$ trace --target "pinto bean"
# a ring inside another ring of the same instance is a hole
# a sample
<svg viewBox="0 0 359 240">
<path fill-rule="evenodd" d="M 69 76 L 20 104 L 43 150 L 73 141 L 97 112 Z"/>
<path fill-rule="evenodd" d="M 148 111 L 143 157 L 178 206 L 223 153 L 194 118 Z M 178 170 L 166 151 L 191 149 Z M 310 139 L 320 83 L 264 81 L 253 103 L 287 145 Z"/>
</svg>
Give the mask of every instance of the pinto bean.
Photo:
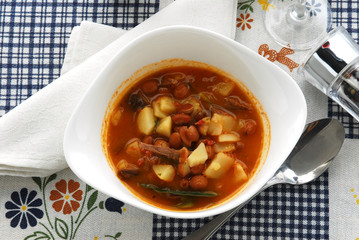
<svg viewBox="0 0 359 240">
<path fill-rule="evenodd" d="M 190 141 L 195 142 L 199 140 L 199 133 L 196 127 L 192 125 L 188 128 L 188 129 L 186 134 L 189 140 L 192 140 Z"/>
<path fill-rule="evenodd" d="M 187 147 L 191 146 L 192 142 L 195 142 L 199 140 L 199 134 L 197 128 L 192 125 L 188 128 L 185 126 L 184 126 L 179 129 L 179 133 L 182 141 Z"/>
<path fill-rule="evenodd" d="M 158 139 L 154 142 L 154 146 L 167 147 L 169 147 L 169 143 L 166 141 L 162 139 Z"/>
<path fill-rule="evenodd" d="M 180 163 L 184 163 L 187 159 L 187 157 L 188 157 L 190 153 L 188 149 L 186 147 L 182 147 L 179 151 L 180 155 L 179 161 Z"/>
<path fill-rule="evenodd" d="M 156 80 L 151 80 L 147 81 L 143 84 L 141 88 L 144 93 L 148 95 L 154 94 L 158 89 L 158 84 Z"/>
<path fill-rule="evenodd" d="M 172 88 L 177 85 L 178 81 L 176 78 L 172 77 L 164 77 L 161 81 L 161 85 L 165 87 Z"/>
<path fill-rule="evenodd" d="M 188 103 L 184 103 L 186 104 L 179 104 L 177 107 L 177 111 L 178 113 L 182 113 L 189 114 L 189 115 L 193 112 L 194 108 L 192 104 Z"/>
<path fill-rule="evenodd" d="M 175 98 L 179 99 L 183 99 L 189 95 L 190 93 L 190 89 L 186 82 L 185 84 L 184 82 L 179 84 L 175 87 L 173 94 Z"/>
<path fill-rule="evenodd" d="M 142 142 L 148 144 L 152 144 L 153 142 L 153 137 L 151 136 L 145 136 L 142 140 Z"/>
<path fill-rule="evenodd" d="M 198 121 L 205 117 L 209 116 L 208 115 L 206 112 L 202 111 L 201 111 L 197 113 L 194 117 L 196 121 Z"/>
<path fill-rule="evenodd" d="M 212 159 L 214 157 L 215 153 L 215 151 L 213 145 L 206 145 L 206 149 L 207 153 L 209 159 Z"/>
<path fill-rule="evenodd" d="M 190 180 L 190 187 L 194 190 L 203 190 L 207 187 L 208 183 L 208 181 L 206 177 L 202 175 L 194 175 Z"/>
<path fill-rule="evenodd" d="M 243 149 L 245 145 L 244 144 L 243 142 L 237 142 L 236 145 L 236 149 L 239 150 Z"/>
<path fill-rule="evenodd" d="M 171 134 L 169 138 L 169 144 L 172 148 L 179 149 L 182 145 L 182 143 L 180 135 L 178 132 L 175 132 Z"/>
<path fill-rule="evenodd" d="M 190 188 L 189 187 L 189 180 L 185 179 L 181 179 L 179 183 L 180 187 L 185 190 L 186 189 Z"/>
<path fill-rule="evenodd" d="M 189 139 L 188 138 L 186 132 L 187 134 L 187 127 L 184 126 L 180 128 L 179 131 L 180 136 L 182 141 L 185 145 L 189 147 L 190 145 L 191 147 L 192 141 Z"/>
<path fill-rule="evenodd" d="M 177 114 L 176 114 L 172 116 L 172 120 L 175 125 L 184 125 L 190 123 L 192 120 L 191 116 L 188 115 L 183 113 L 179 113 Z"/>
<path fill-rule="evenodd" d="M 201 174 L 205 168 L 205 164 L 200 164 L 196 166 L 190 168 L 192 174 L 197 175 L 197 174 Z"/>
<path fill-rule="evenodd" d="M 245 125 L 243 130 L 245 134 L 249 135 L 253 135 L 256 131 L 257 125 L 255 120 L 250 119 L 245 121 Z"/>
</svg>

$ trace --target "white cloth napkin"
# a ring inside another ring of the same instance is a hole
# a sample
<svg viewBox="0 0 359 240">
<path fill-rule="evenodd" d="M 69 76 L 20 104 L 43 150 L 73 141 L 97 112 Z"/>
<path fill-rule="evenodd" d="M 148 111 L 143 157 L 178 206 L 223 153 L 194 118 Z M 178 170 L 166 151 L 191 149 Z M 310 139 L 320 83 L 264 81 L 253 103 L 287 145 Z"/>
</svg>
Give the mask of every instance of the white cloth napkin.
<svg viewBox="0 0 359 240">
<path fill-rule="evenodd" d="M 46 176 L 63 169 L 67 167 L 63 152 L 63 135 L 68 120 L 74 108 L 85 92 L 87 88 L 101 70 L 117 52 L 130 41 L 144 33 L 159 27 L 178 24 L 195 26 L 209 29 L 229 37 L 234 38 L 235 33 L 236 9 L 237 0 L 177 0 L 131 30 L 125 33 L 123 31 L 84 22 L 79 28 L 75 28 L 74 35 L 69 42 L 70 48 L 64 62 L 63 75 L 0 118 L 0 175 L 29 176 Z M 104 45 L 113 42 L 100 51 Z M 83 62 L 84 58 L 89 58 Z"/>
</svg>

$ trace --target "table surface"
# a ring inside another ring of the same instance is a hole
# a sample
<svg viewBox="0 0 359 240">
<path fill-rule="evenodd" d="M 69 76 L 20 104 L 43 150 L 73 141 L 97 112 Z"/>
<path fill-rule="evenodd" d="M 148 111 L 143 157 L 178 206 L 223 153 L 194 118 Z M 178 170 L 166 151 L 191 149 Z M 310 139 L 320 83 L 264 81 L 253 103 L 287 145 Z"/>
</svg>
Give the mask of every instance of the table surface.
<svg viewBox="0 0 359 240">
<path fill-rule="evenodd" d="M 66 50 L 66 45 L 72 29 L 83 20 L 87 20 L 125 29 L 131 29 L 158 11 L 160 6 L 160 0 L 89 1 L 83 0 L 52 1 L 48 0 L 37 1 L 21 0 L 0 0 L 0 117 L 45 86 L 58 78 Z M 214 239 L 260 239 L 276 238 L 299 239 L 329 239 L 329 200 L 328 173 L 326 172 L 314 182 L 300 186 L 279 185 L 274 186 L 260 194 L 238 213 L 215 235 Z M 62 188 L 71 187 L 82 197 L 78 199 L 79 206 L 72 206 L 69 211 L 85 214 L 86 206 L 89 213 L 95 206 L 108 211 L 123 214 L 129 207 L 120 202 L 100 194 L 68 173 L 60 173 L 47 178 L 27 178 L 1 177 L 0 200 L 0 236 L 4 235 L 5 227 L 21 232 L 30 229 L 27 234 L 17 234 L 22 238 L 35 239 L 41 235 L 40 230 L 36 234 L 36 227 L 44 226 L 43 236 L 51 238 L 51 227 L 59 226 L 58 235 L 69 239 L 75 235 L 69 236 L 65 230 L 71 226 L 59 218 L 48 221 L 50 226 L 44 224 L 45 218 L 51 219 L 51 215 L 57 212 L 53 194 Z M 152 230 L 151 239 L 180 238 L 195 230 L 211 219 L 173 219 L 151 214 Z M 358 2 L 343 0 L 332 0 L 333 24 L 342 25 L 358 40 Z M 346 137 L 358 139 L 358 124 L 333 102 L 328 99 L 328 116 L 338 118 L 343 122 L 346 128 Z M 23 221 L 9 214 L 10 205 L 25 197 L 38 207 L 38 212 L 34 211 L 35 221 L 29 218 Z M 127 239 L 119 231 L 104 235 L 104 238 Z M 54 186 L 50 196 L 45 197 L 45 187 Z M 73 216 L 71 223 L 83 218 Z M 138 220 L 131 223 L 139 226 L 142 220 Z M 238 15 L 247 11 L 238 9 Z M 99 240 L 99 236 L 86 235 Z M 14 184 L 9 181 L 18 182 Z M 78 191 L 80 185 L 82 190 Z"/>
</svg>

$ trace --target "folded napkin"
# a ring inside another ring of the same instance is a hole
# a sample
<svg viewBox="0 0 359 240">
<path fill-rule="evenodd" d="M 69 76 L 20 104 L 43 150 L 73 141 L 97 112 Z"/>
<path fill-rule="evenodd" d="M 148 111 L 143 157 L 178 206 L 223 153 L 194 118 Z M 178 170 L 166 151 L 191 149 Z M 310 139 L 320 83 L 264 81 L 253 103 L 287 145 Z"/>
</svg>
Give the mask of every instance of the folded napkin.
<svg viewBox="0 0 359 240">
<path fill-rule="evenodd" d="M 62 71 L 63 75 L 0 118 L 0 175 L 29 176 L 46 176 L 68 167 L 63 152 L 63 137 L 67 122 L 77 104 L 91 83 L 100 71 L 120 49 L 129 42 L 144 33 L 160 27 L 172 25 L 191 25 L 212 30 L 229 37 L 234 38 L 235 33 L 236 9 L 237 0 L 177 0 L 128 32 L 96 24 L 85 22 L 75 29 L 69 40 L 69 46 Z"/>
</svg>

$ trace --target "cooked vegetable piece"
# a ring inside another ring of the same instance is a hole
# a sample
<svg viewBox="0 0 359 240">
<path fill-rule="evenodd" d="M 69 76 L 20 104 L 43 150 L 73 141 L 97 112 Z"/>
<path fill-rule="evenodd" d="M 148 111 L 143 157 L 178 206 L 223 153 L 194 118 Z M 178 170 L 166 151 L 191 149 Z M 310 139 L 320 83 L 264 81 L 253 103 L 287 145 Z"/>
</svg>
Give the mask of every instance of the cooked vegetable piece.
<svg viewBox="0 0 359 240">
<path fill-rule="evenodd" d="M 126 145 L 126 153 L 132 157 L 140 157 L 141 155 L 140 147 L 139 144 L 139 140 L 137 139 L 133 139 L 129 141 Z"/>
<path fill-rule="evenodd" d="M 159 178 L 164 181 L 169 182 L 173 181 L 173 180 L 175 176 L 175 169 L 172 165 L 168 164 L 164 165 L 160 164 L 155 164 L 157 165 L 153 165 L 152 168 L 157 176 Z"/>
<path fill-rule="evenodd" d="M 137 125 L 140 132 L 146 135 L 150 135 L 153 131 L 155 127 L 156 123 L 156 119 L 153 113 L 153 109 L 150 107 L 146 107 L 142 109 L 138 115 L 137 120 Z"/>
<path fill-rule="evenodd" d="M 111 123 L 115 126 L 117 126 L 119 122 L 122 115 L 122 113 L 123 109 L 119 108 L 121 109 L 117 109 L 111 116 Z"/>
<path fill-rule="evenodd" d="M 195 115 L 203 110 L 202 105 L 201 107 L 201 102 L 196 98 L 192 96 L 189 96 L 189 97 L 183 100 L 183 104 L 188 103 L 192 105 L 194 109 L 193 110 L 192 114 Z"/>
<path fill-rule="evenodd" d="M 207 178 L 219 178 L 224 174 L 232 167 L 234 160 L 232 157 L 227 154 L 221 152 L 217 154 L 212 161 L 205 171 L 204 174 Z"/>
<path fill-rule="evenodd" d="M 175 106 L 173 98 L 172 98 L 168 96 L 161 96 L 159 102 L 159 110 L 164 113 L 167 114 L 171 114 L 175 112 L 176 110 L 176 106 Z"/>
<path fill-rule="evenodd" d="M 160 108 L 160 98 L 155 98 L 157 99 L 153 100 L 152 105 L 154 116 L 158 118 L 162 118 L 160 119 L 167 117 L 169 114 L 162 112 Z"/>
<path fill-rule="evenodd" d="M 155 80 L 150 80 L 143 83 L 141 88 L 144 93 L 148 95 L 151 95 L 157 92 L 158 88 L 158 82 Z"/>
<path fill-rule="evenodd" d="M 129 100 L 128 103 L 131 108 L 134 111 L 138 111 L 136 110 L 140 109 L 144 108 L 146 104 L 146 100 L 141 97 L 138 93 L 134 93 L 129 96 Z"/>
<path fill-rule="evenodd" d="M 233 90 L 235 86 L 236 85 L 232 82 L 220 82 L 213 87 L 213 91 L 218 93 L 219 94 L 223 96 L 228 96 Z"/>
<path fill-rule="evenodd" d="M 255 172 L 263 144 L 263 126 L 259 110 L 249 93 L 226 76 L 209 68 L 204 68 L 193 66 L 176 66 L 160 69 L 137 80 L 119 98 L 114 101 L 106 120 L 108 130 L 104 139 L 104 145 L 108 151 L 109 159 L 119 178 L 138 196 L 151 204 L 168 210 L 187 211 L 197 211 L 224 201 L 229 196 L 234 195 L 249 178 L 246 173 Z M 134 119 L 136 127 L 132 125 Z"/>
<path fill-rule="evenodd" d="M 183 196 L 206 197 L 214 197 L 218 194 L 212 191 L 187 191 L 173 190 L 166 188 L 160 188 L 154 185 L 150 184 L 139 184 L 143 187 L 148 188 L 160 193 L 167 193 L 175 195 Z"/>
<path fill-rule="evenodd" d="M 211 121 L 221 124 L 223 128 L 223 131 L 229 132 L 229 131 L 233 130 L 236 124 L 236 121 L 234 117 L 230 115 L 226 115 L 215 113 L 214 113 L 211 119 Z"/>
<path fill-rule="evenodd" d="M 216 153 L 223 152 L 232 152 L 236 150 L 236 148 L 235 144 L 231 143 L 215 143 L 214 145 L 214 149 Z"/>
<path fill-rule="evenodd" d="M 190 167 L 193 167 L 198 165 L 201 164 L 205 163 L 208 158 L 207 151 L 205 146 L 203 142 L 201 143 L 200 143 L 198 147 L 190 154 L 187 160 Z"/>
<path fill-rule="evenodd" d="M 156 132 L 161 135 L 169 138 L 171 134 L 172 124 L 172 118 L 169 116 L 166 117 L 160 120 L 156 128 Z"/>
<path fill-rule="evenodd" d="M 209 126 L 211 121 L 209 117 L 204 117 L 206 118 L 203 118 L 196 123 L 197 128 L 201 135 L 206 136 L 208 132 Z"/>
<path fill-rule="evenodd" d="M 230 109 L 249 110 L 253 109 L 252 108 L 252 106 L 241 99 L 237 96 L 231 96 L 224 98 L 224 100 L 227 108 L 228 107 Z"/>
<path fill-rule="evenodd" d="M 209 125 L 209 127 L 207 133 L 209 135 L 213 136 L 217 136 L 221 134 L 223 130 L 223 126 L 219 123 L 212 121 L 211 121 Z"/>
<path fill-rule="evenodd" d="M 200 94 L 199 92 L 200 99 L 210 104 L 213 104 L 217 100 L 213 94 L 209 92 L 201 92 Z"/>
<path fill-rule="evenodd" d="M 248 177 L 241 164 L 237 161 L 235 161 L 233 167 L 233 179 L 236 183 L 240 183 L 244 182 L 248 180 Z"/>
<path fill-rule="evenodd" d="M 123 159 L 121 160 L 120 160 L 116 166 L 118 173 L 119 177 L 124 178 L 129 178 L 131 177 L 139 174 L 139 169 L 137 165 L 130 163 Z"/>
<path fill-rule="evenodd" d="M 234 133 L 228 133 L 226 134 L 222 134 L 218 136 L 218 142 L 236 142 L 240 141 L 240 136 L 238 134 Z"/>
<path fill-rule="evenodd" d="M 183 150 L 177 150 L 167 147 L 155 146 L 150 144 L 146 144 L 141 142 L 139 144 L 140 148 L 147 150 L 151 152 L 165 156 L 170 159 L 177 160 L 178 160 L 181 158 Z"/>
<path fill-rule="evenodd" d="M 191 173 L 191 170 L 188 164 L 188 161 L 184 161 L 186 162 L 180 163 L 177 165 L 177 171 L 178 175 L 182 177 L 186 177 L 187 175 Z"/>
</svg>

